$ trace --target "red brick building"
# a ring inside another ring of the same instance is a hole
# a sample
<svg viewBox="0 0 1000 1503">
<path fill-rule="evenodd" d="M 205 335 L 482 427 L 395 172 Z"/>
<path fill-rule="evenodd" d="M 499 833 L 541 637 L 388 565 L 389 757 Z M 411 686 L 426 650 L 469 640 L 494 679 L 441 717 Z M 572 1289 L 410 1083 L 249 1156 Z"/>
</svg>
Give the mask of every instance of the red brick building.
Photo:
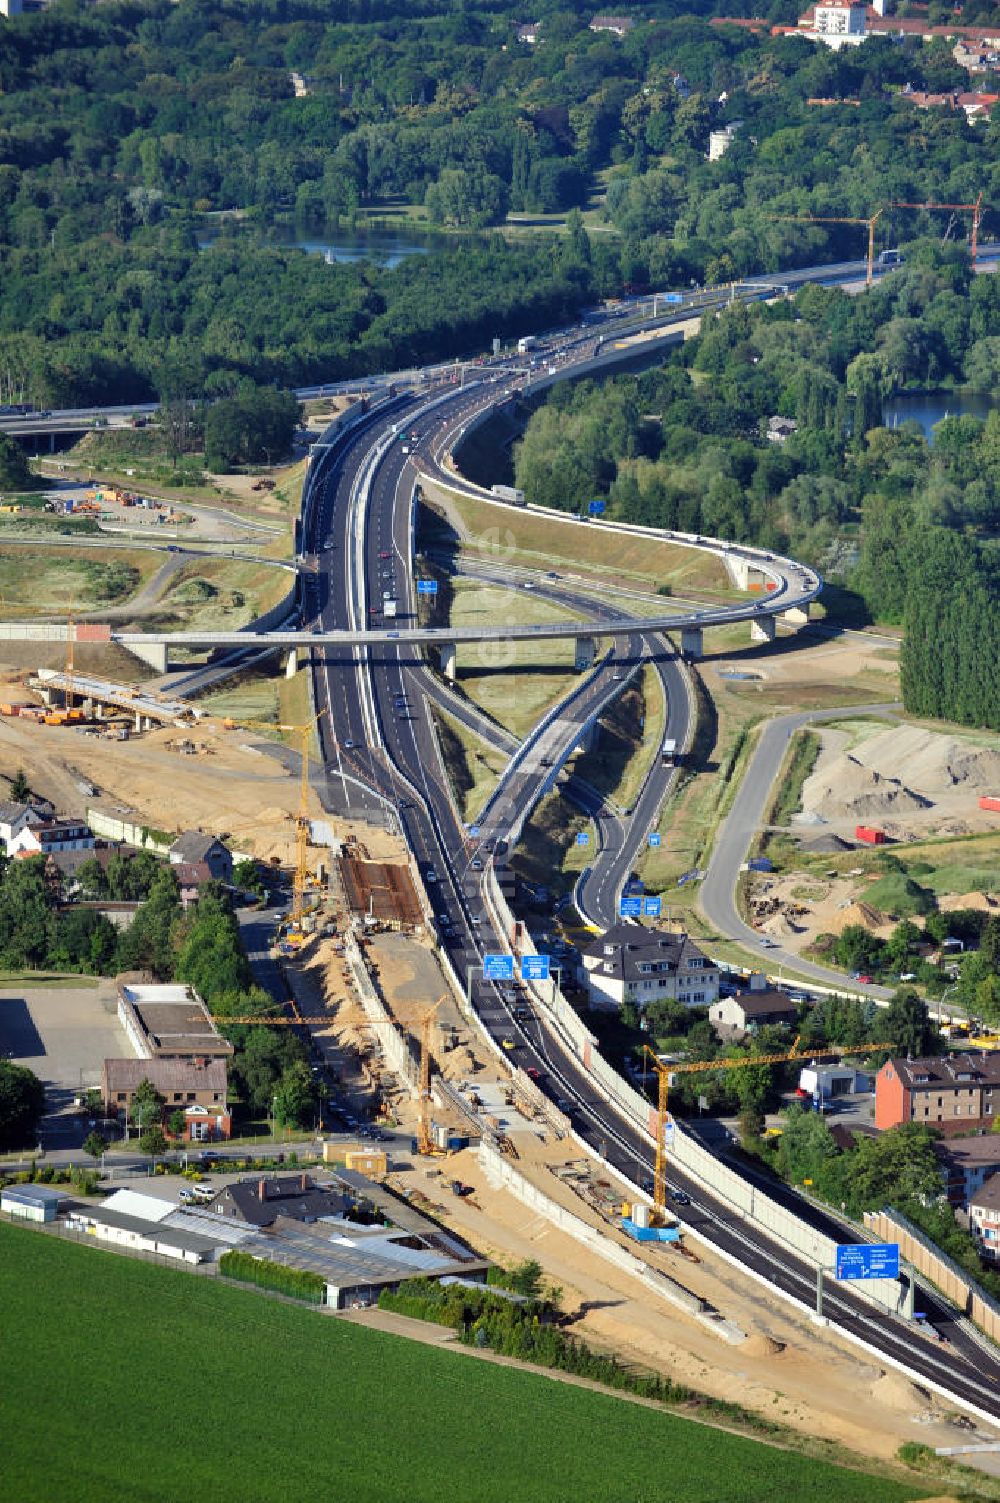
<svg viewBox="0 0 1000 1503">
<path fill-rule="evenodd" d="M 921 1122 L 947 1131 L 991 1124 L 1000 1106 L 1000 1056 L 987 1053 L 963 1053 L 918 1059 L 891 1058 L 876 1075 L 875 1125 L 878 1130 L 886 1130 L 909 1121 Z"/>
</svg>

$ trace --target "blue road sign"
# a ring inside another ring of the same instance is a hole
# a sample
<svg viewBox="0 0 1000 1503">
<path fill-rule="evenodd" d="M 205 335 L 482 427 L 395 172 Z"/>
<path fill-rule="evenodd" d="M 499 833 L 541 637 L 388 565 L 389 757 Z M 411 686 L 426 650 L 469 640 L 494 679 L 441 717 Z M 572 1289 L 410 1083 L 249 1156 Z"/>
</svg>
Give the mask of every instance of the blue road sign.
<svg viewBox="0 0 1000 1503">
<path fill-rule="evenodd" d="M 606 509 L 606 502 L 602 499 L 594 499 L 589 502 L 588 512 L 591 517 L 599 516 L 603 515 Z"/>
<path fill-rule="evenodd" d="M 419 579 L 417 582 L 417 593 L 425 595 L 435 595 L 438 591 L 438 582 L 434 579 Z"/>
<path fill-rule="evenodd" d="M 674 292 L 665 294 L 665 302 L 672 304 L 680 304 L 684 302 L 683 294 Z"/>
<path fill-rule="evenodd" d="M 588 846 L 590 839 L 589 833 L 585 831 L 579 831 L 576 836 L 576 844 L 579 846 Z"/>
<path fill-rule="evenodd" d="M 648 838 L 648 843 L 649 847 L 654 849 L 660 847 L 662 842 L 662 838 L 660 834 L 656 832 L 651 832 Z"/>
<path fill-rule="evenodd" d="M 657 896 L 643 898 L 643 913 L 646 918 L 659 918 L 661 915 L 661 898 Z"/>
<path fill-rule="evenodd" d="M 469 833 L 471 838 L 475 839 L 479 838 L 481 831 L 481 827 L 474 824 L 469 827 Z"/>
<path fill-rule="evenodd" d="M 514 979 L 514 956 L 497 953 L 493 954 L 485 954 L 483 960 L 483 975 L 485 980 L 502 981 L 509 981 Z"/>
<path fill-rule="evenodd" d="M 836 1250 L 836 1276 L 838 1280 L 859 1280 L 880 1278 L 895 1279 L 899 1277 L 899 1244 L 856 1244 L 838 1246 Z"/>
<path fill-rule="evenodd" d="M 550 977 L 550 956 L 546 954 L 521 956 L 521 980 L 526 981 L 548 981 Z"/>
<path fill-rule="evenodd" d="M 619 912 L 621 918 L 630 917 L 640 917 L 642 912 L 642 901 L 641 897 L 631 897 L 623 896 L 620 901 Z"/>
</svg>

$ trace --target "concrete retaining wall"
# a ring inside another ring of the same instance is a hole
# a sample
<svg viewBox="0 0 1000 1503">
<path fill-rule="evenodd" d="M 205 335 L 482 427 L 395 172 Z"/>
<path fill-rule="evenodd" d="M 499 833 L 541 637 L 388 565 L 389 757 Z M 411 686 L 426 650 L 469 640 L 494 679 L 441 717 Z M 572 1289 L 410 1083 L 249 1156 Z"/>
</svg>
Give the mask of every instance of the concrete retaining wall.
<svg viewBox="0 0 1000 1503">
<path fill-rule="evenodd" d="M 177 836 L 168 835 L 163 840 L 146 828 L 131 822 L 113 817 L 95 808 L 87 808 L 86 813 L 86 820 L 94 834 L 109 840 L 122 842 L 135 847 L 145 848 L 158 855 L 165 855 Z"/>
<path fill-rule="evenodd" d="M 399 1077 L 414 1098 L 419 1096 L 419 1062 L 415 1057 L 408 1039 L 402 1032 L 380 998 L 369 973 L 365 959 L 352 933 L 348 929 L 344 934 L 345 958 L 352 974 L 355 989 L 367 1018 L 377 1029 L 377 1037 L 386 1063 Z"/>
<path fill-rule="evenodd" d="M 504 1157 L 489 1139 L 484 1138 L 479 1148 L 479 1159 L 485 1173 L 492 1183 L 507 1190 L 517 1199 L 547 1221 L 565 1232 L 594 1255 L 620 1270 L 640 1280 L 655 1293 L 686 1313 L 698 1318 L 705 1309 L 702 1301 L 664 1274 L 651 1268 L 641 1260 L 553 1200 L 518 1171 L 514 1164 Z"/>
</svg>

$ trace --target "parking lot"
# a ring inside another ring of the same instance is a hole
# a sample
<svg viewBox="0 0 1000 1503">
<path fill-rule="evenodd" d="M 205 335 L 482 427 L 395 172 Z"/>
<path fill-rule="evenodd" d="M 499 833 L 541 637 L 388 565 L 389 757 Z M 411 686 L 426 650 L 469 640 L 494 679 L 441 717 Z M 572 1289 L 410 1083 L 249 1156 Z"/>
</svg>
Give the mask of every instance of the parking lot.
<svg viewBox="0 0 1000 1503">
<path fill-rule="evenodd" d="M 83 1090 L 100 1085 L 102 1062 L 107 1057 L 129 1057 L 133 1053 L 117 1020 L 115 991 L 96 983 L 91 986 L 12 988 L 0 990 L 0 1050 L 4 1056 L 31 1069 L 45 1084 L 50 1116 L 71 1110 L 73 1098 Z"/>
</svg>

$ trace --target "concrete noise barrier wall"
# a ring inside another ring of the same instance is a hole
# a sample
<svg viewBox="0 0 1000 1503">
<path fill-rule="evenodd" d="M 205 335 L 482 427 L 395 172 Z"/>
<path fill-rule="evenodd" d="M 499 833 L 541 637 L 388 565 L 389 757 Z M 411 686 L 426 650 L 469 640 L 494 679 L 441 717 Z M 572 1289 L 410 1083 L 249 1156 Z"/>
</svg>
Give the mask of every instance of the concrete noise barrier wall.
<svg viewBox="0 0 1000 1503">
<path fill-rule="evenodd" d="M 978 1285 L 976 1281 L 932 1242 L 899 1211 L 885 1209 L 878 1212 L 865 1212 L 864 1225 L 883 1241 L 899 1243 L 901 1256 L 939 1289 L 993 1341 L 1000 1342 L 1000 1304 Z"/>
<path fill-rule="evenodd" d="M 385 1060 L 408 1088 L 411 1096 L 419 1096 L 419 1065 L 413 1054 L 408 1040 L 384 1005 L 371 979 L 363 954 L 352 933 L 345 930 L 344 937 L 345 957 L 352 974 L 356 991 L 366 1016 L 376 1029 L 376 1035 Z"/>
</svg>

